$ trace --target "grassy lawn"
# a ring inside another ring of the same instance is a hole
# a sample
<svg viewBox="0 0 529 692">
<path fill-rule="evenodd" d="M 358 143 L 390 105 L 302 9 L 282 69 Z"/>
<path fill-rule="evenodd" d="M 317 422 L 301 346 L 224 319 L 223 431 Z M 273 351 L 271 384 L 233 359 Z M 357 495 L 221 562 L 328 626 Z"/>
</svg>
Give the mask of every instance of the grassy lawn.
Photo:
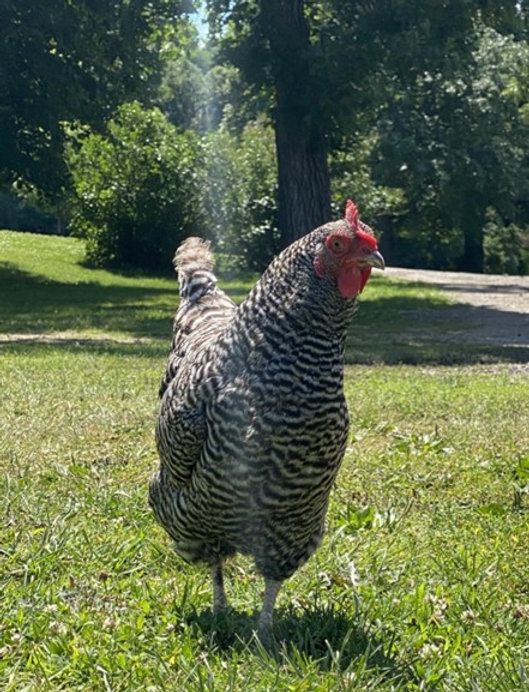
<svg viewBox="0 0 529 692">
<path fill-rule="evenodd" d="M 513 353 L 452 345 L 440 338 L 450 328 L 450 303 L 436 290 L 375 279 L 367 288 L 350 336 L 346 386 L 352 422 L 349 447 L 329 511 L 327 535 L 320 550 L 284 587 L 277 602 L 277 645 L 266 651 L 252 639 L 255 609 L 260 605 L 262 585 L 248 560 L 239 558 L 229 566 L 229 592 L 233 609 L 217 621 L 212 618 L 210 585 L 206 571 L 186 565 L 172 553 L 166 534 L 157 526 L 146 503 L 147 481 L 156 464 L 153 430 L 157 406 L 156 394 L 166 355 L 177 293 L 174 279 L 126 276 L 83 268 L 80 241 L 0 231 L 0 486 L 0 690 L 393 690 L 516 690 L 529 686 L 529 498 L 524 492 L 524 463 L 529 465 L 529 382 L 526 374 L 509 364 Z M 242 298 L 252 281 L 226 284 L 233 297 Z M 415 316 L 436 312 L 425 334 Z"/>
</svg>

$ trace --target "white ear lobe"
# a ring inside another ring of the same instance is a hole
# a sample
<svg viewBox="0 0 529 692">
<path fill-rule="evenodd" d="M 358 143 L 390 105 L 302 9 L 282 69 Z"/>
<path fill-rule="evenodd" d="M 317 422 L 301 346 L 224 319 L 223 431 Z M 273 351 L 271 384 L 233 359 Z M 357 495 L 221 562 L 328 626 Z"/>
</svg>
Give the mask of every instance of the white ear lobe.
<svg viewBox="0 0 529 692">
<path fill-rule="evenodd" d="M 316 275 L 320 278 L 323 278 L 325 274 L 325 268 L 321 259 L 319 256 L 316 256 L 313 261 L 313 264 Z"/>
</svg>

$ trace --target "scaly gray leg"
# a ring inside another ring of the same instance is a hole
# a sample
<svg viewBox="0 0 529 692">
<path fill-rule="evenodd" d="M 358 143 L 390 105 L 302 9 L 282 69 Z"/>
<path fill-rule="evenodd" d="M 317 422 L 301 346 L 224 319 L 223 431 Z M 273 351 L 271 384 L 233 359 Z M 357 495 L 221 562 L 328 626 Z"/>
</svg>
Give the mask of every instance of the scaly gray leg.
<svg viewBox="0 0 529 692">
<path fill-rule="evenodd" d="M 281 581 L 265 578 L 265 591 L 262 610 L 258 622 L 258 635 L 262 642 L 264 643 L 268 641 L 270 636 L 273 620 L 273 612 L 277 596 L 282 583 Z"/>
<path fill-rule="evenodd" d="M 227 601 L 224 587 L 222 567 L 222 562 L 220 561 L 212 566 L 212 571 L 211 571 L 213 583 L 213 612 L 217 613 L 223 610 L 227 607 Z"/>
</svg>

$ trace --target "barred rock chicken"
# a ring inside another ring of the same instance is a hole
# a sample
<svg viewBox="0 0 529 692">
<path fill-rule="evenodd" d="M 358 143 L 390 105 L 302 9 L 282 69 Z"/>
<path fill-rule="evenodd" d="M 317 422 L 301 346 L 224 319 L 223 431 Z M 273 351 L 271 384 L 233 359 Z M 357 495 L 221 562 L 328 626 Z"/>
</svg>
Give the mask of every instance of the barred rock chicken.
<svg viewBox="0 0 529 692">
<path fill-rule="evenodd" d="M 385 268 L 370 228 L 359 221 L 357 207 L 349 200 L 344 220 L 325 224 L 289 246 L 273 261 L 244 302 L 238 307 L 218 288 L 208 244 L 197 237 L 185 240 L 174 255 L 180 286 L 181 303 L 175 319 L 171 354 L 160 390 L 161 406 L 156 435 L 161 464 L 150 485 L 150 503 L 158 520 L 173 539 L 177 553 L 189 562 L 205 562 L 212 571 L 214 612 L 226 607 L 222 570 L 223 560 L 239 551 L 253 556 L 257 570 L 265 578 L 265 593 L 258 631 L 266 637 L 271 625 L 274 605 L 281 582 L 292 575 L 313 554 L 322 537 L 329 495 L 345 450 L 349 417 L 343 392 L 343 360 L 346 329 L 354 313 L 356 298 L 368 281 L 372 267 Z"/>
</svg>

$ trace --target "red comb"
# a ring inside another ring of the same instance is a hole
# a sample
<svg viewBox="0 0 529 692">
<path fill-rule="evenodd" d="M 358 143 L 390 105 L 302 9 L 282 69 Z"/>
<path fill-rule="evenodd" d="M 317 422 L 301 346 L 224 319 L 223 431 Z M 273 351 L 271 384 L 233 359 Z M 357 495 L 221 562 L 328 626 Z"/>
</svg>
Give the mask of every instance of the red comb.
<svg viewBox="0 0 529 692">
<path fill-rule="evenodd" d="M 357 206 L 352 200 L 348 199 L 346 204 L 345 213 L 345 219 L 352 228 L 355 233 L 356 237 L 365 242 L 368 246 L 374 250 L 377 250 L 377 242 L 374 236 L 364 230 L 359 226 L 359 212 Z"/>
<path fill-rule="evenodd" d="M 345 213 L 345 220 L 352 226 L 353 230 L 357 230 L 358 226 L 359 216 L 359 212 L 357 207 L 354 202 L 350 199 L 348 199 L 346 204 Z"/>
</svg>

